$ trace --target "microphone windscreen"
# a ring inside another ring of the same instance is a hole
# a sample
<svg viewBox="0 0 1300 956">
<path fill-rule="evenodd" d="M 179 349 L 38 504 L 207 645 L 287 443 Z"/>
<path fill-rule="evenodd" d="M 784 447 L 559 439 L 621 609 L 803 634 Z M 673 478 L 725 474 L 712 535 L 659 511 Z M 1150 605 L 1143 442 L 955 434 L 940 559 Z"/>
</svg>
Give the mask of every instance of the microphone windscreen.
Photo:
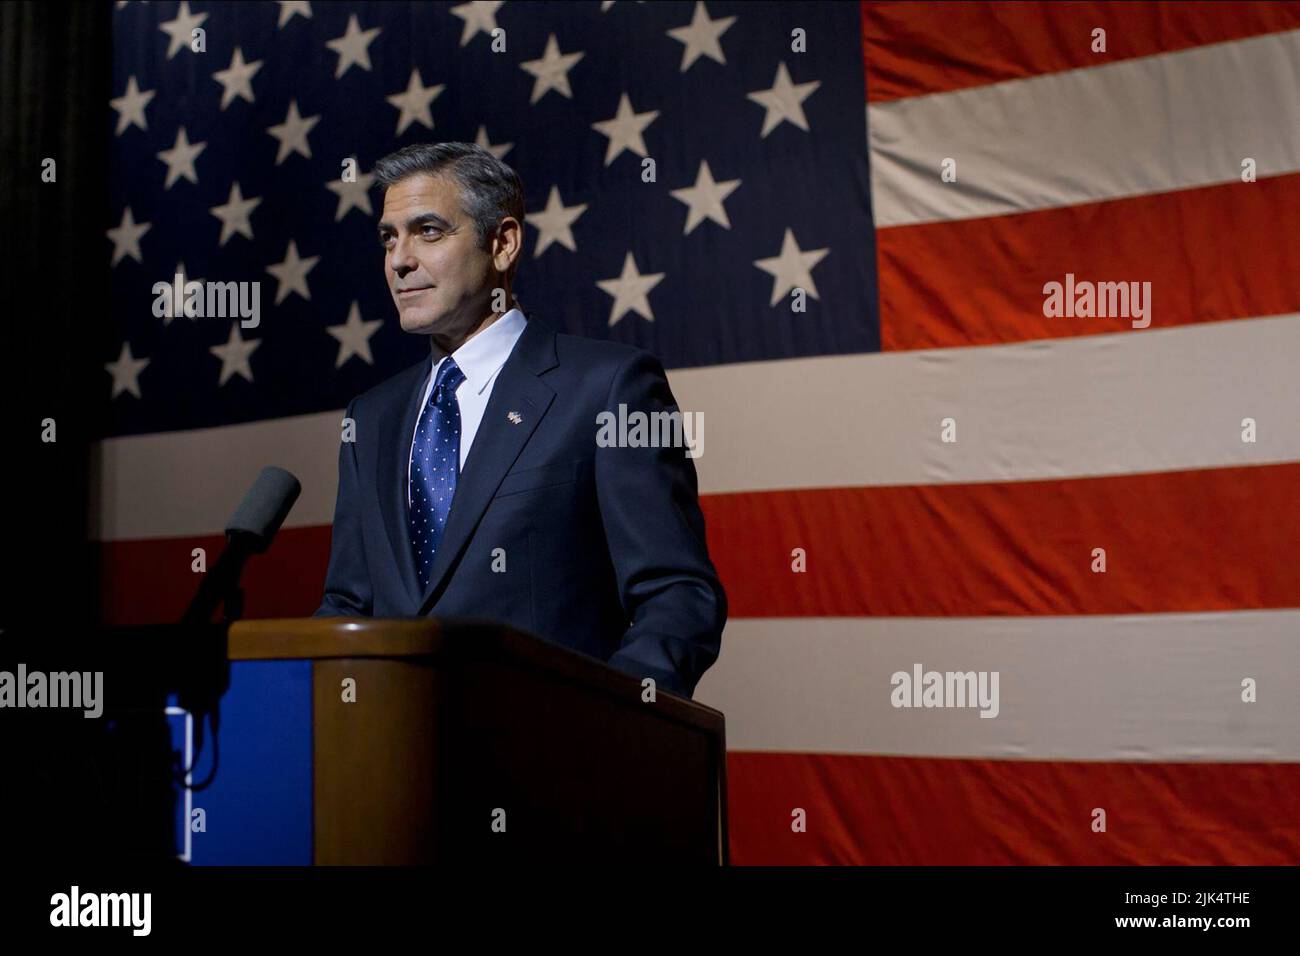
<svg viewBox="0 0 1300 956">
<path fill-rule="evenodd" d="M 226 533 L 242 532 L 256 536 L 262 548 L 267 547 L 297 499 L 301 489 L 300 482 L 293 474 L 279 467 L 269 466 L 262 469 L 253 485 L 226 525 Z"/>
</svg>

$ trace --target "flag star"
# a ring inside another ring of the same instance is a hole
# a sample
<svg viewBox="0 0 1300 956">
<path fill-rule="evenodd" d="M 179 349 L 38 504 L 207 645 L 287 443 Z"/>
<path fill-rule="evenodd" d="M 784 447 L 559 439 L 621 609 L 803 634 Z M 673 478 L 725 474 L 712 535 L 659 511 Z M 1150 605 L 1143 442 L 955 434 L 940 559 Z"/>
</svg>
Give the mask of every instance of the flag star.
<svg viewBox="0 0 1300 956">
<path fill-rule="evenodd" d="M 802 106 L 803 101 L 820 86 L 820 80 L 793 85 L 785 63 L 781 62 L 778 67 L 773 87 L 767 90 L 749 93 L 747 98 L 762 105 L 766 111 L 760 138 L 765 137 L 783 121 L 788 121 L 805 131 L 810 131 Z"/>
<path fill-rule="evenodd" d="M 737 19 L 734 15 L 714 20 L 710 19 L 703 1 L 699 0 L 696 4 L 692 20 L 689 25 L 672 29 L 666 32 L 670 36 L 686 45 L 679 71 L 685 73 L 702 54 L 725 66 L 726 61 L 720 43 L 720 37 Z"/>
<path fill-rule="evenodd" d="M 340 77 L 354 64 L 367 71 L 372 69 L 368 51 L 368 46 L 382 30 L 378 27 L 361 31 L 356 14 L 351 14 L 349 19 L 345 33 L 342 37 L 327 41 L 326 45 L 340 56 L 335 73 L 335 79 Z"/>
<path fill-rule="evenodd" d="M 124 343 L 118 358 L 115 362 L 105 363 L 105 368 L 113 377 L 111 399 L 124 392 L 129 392 L 138 398 L 142 398 L 137 377 L 149 363 L 150 359 L 134 359 L 128 342 Z"/>
<path fill-rule="evenodd" d="M 244 61 L 240 47 L 235 46 L 230 66 L 224 70 L 215 71 L 212 77 L 223 86 L 223 92 L 220 109 L 224 110 L 238 96 L 245 98 L 250 103 L 255 102 L 251 84 L 252 77 L 259 71 L 264 61 L 254 61 L 248 64 Z"/>
<path fill-rule="evenodd" d="M 664 277 L 664 273 L 640 275 L 631 251 L 626 256 L 622 272 L 619 278 L 597 281 L 598 287 L 615 298 L 608 322 L 609 326 L 613 326 L 627 311 L 635 311 L 649 321 L 653 321 L 653 315 L 648 300 L 648 294 Z"/>
<path fill-rule="evenodd" d="M 290 240 L 285 258 L 281 263 L 268 266 L 266 271 L 273 275 L 278 281 L 276 296 L 274 301 L 277 306 L 292 292 L 296 292 L 309 302 L 311 297 L 305 275 L 319 262 L 319 256 L 314 256 L 304 259 L 300 258 L 294 241 Z"/>
<path fill-rule="evenodd" d="M 163 189 L 169 189 L 182 176 L 194 183 L 198 182 L 194 161 L 206 146 L 205 142 L 190 144 L 187 138 L 185 127 L 181 126 L 178 130 L 175 144 L 171 149 L 159 152 L 156 156 L 168 166 Z"/>
<path fill-rule="evenodd" d="M 295 100 L 291 100 L 285 122 L 268 128 L 268 133 L 280 141 L 275 165 L 280 165 L 291 152 L 296 152 L 310 159 L 312 155 L 307 136 L 320 119 L 319 115 L 304 118 L 299 113 Z"/>
<path fill-rule="evenodd" d="M 219 246 L 223 246 L 232 234 L 238 233 L 250 239 L 254 238 L 250 220 L 251 213 L 261 202 L 260 198 L 243 199 L 239 184 L 236 180 L 231 187 L 227 203 L 210 208 L 210 213 L 222 221 L 222 228 L 219 240 Z"/>
<path fill-rule="evenodd" d="M 604 164 L 608 166 L 623 150 L 628 149 L 645 158 L 647 153 L 642 134 L 646 127 L 658 117 L 660 111 L 650 111 L 638 114 L 633 111 L 628 95 L 624 92 L 621 96 L 616 116 L 612 119 L 591 124 L 596 130 L 609 138 Z"/>
<path fill-rule="evenodd" d="M 536 77 L 531 97 L 530 104 L 537 103 L 549 90 L 555 90 L 565 97 L 572 99 L 573 95 L 569 84 L 567 72 L 586 55 L 582 52 L 561 54 L 555 35 L 551 33 L 548 38 L 544 54 L 541 58 L 521 63 L 521 68 Z"/>
<path fill-rule="evenodd" d="M 139 243 L 140 239 L 151 227 L 150 223 L 135 223 L 131 209 L 128 205 L 124 211 L 119 227 L 107 230 L 107 235 L 114 244 L 111 266 L 115 266 L 128 254 L 138 262 L 143 262 Z"/>
<path fill-rule="evenodd" d="M 186 294 L 184 290 L 187 283 L 191 281 L 202 282 L 203 280 L 190 277 L 183 262 L 177 264 L 169 283 L 169 287 L 163 302 L 163 312 L 164 326 L 169 325 L 173 318 L 184 316 L 190 318 L 192 322 L 197 320 L 197 316 L 187 316 L 184 309 Z M 181 308 L 177 312 L 173 299 L 176 277 L 180 275 L 181 291 Z"/>
<path fill-rule="evenodd" d="M 288 21 L 297 13 L 307 19 L 312 19 L 312 14 L 310 3 L 305 0 L 278 0 L 280 8 L 277 28 L 283 28 Z"/>
<path fill-rule="evenodd" d="M 707 218 L 729 229 L 730 224 L 724 205 L 725 199 L 741 184 L 741 180 L 715 182 L 706 160 L 702 160 L 694 187 L 687 187 L 671 191 L 670 195 L 689 206 L 688 215 L 683 234 L 688 234 L 701 222 Z"/>
<path fill-rule="evenodd" d="M 335 222 L 339 221 L 353 208 L 361 209 L 366 216 L 374 214 L 368 192 L 375 178 L 373 174 L 367 173 L 363 174 L 359 173 L 355 182 L 337 180 L 326 183 L 326 187 L 339 197 L 335 218 Z"/>
<path fill-rule="evenodd" d="M 424 86 L 418 69 L 413 68 L 405 92 L 388 96 L 386 100 L 389 104 L 400 109 L 396 135 L 400 136 L 412 122 L 417 122 L 431 129 L 435 126 L 429 108 L 432 101 L 438 97 L 446 87 L 443 83 L 429 87 Z"/>
<path fill-rule="evenodd" d="M 810 272 L 829 252 L 829 248 L 806 251 L 801 251 L 790 228 L 786 228 L 781 251 L 778 256 L 754 261 L 754 265 L 774 277 L 773 288 L 770 304 L 774 306 L 781 298 L 794 288 L 804 289 L 815 299 L 820 298 Z"/>
<path fill-rule="evenodd" d="M 506 143 L 494 145 L 490 143 L 486 129 L 487 127 L 480 125 L 475 141 L 477 145 L 491 152 L 494 157 L 498 159 L 503 159 L 506 154 L 512 149 L 514 143 Z"/>
<path fill-rule="evenodd" d="M 545 210 L 527 215 L 524 220 L 538 229 L 539 235 L 534 257 L 539 257 L 551 243 L 558 242 L 571 251 L 576 251 L 576 244 L 570 227 L 575 220 L 585 212 L 587 205 L 581 204 L 566 208 L 562 202 L 558 187 L 552 186 Z"/>
<path fill-rule="evenodd" d="M 181 49 L 189 47 L 191 43 L 193 30 L 198 27 L 208 18 L 209 14 L 203 13 L 195 15 L 191 15 L 187 0 L 181 0 L 175 19 L 161 23 L 158 28 L 169 36 L 167 59 L 172 59 Z"/>
<path fill-rule="evenodd" d="M 139 89 L 135 76 L 131 75 L 128 79 L 125 93 L 120 97 L 109 100 L 111 107 L 119 113 L 115 135 L 120 135 L 130 125 L 134 124 L 143 130 L 147 130 L 145 108 L 156 94 L 154 90 L 143 91 Z"/>
<path fill-rule="evenodd" d="M 380 319 L 362 321 L 358 303 L 353 300 L 345 323 L 327 327 L 326 331 L 340 342 L 336 365 L 337 369 L 353 356 L 357 356 L 370 365 L 374 365 L 368 340 L 383 323 Z"/>
<path fill-rule="evenodd" d="M 459 46 L 466 46 L 471 39 L 481 31 L 490 36 L 498 28 L 495 17 L 496 12 L 503 4 L 503 0 L 474 0 L 451 8 L 450 12 L 465 21 Z"/>
<path fill-rule="evenodd" d="M 249 360 L 250 355 L 261 344 L 260 340 L 243 340 L 240 334 L 238 322 L 232 322 L 229 337 L 225 344 L 210 347 L 209 351 L 221 359 L 222 365 L 218 385 L 224 385 L 235 373 L 244 377 L 250 382 L 254 380 Z"/>
</svg>

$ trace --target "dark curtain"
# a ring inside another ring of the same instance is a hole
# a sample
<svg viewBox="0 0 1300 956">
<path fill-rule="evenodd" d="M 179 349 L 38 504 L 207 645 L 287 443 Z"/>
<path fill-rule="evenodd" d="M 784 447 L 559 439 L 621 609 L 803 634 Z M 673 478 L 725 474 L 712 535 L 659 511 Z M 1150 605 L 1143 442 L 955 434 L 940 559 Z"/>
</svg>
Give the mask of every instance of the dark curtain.
<svg viewBox="0 0 1300 956">
<path fill-rule="evenodd" d="M 0 496 L 4 509 L 0 589 L 0 628 L 40 624 L 74 628 L 95 620 L 98 572 L 95 546 L 88 540 L 88 503 L 98 487 L 90 458 L 92 430 L 110 393 L 104 363 L 110 360 L 113 337 L 108 302 L 110 248 L 104 231 L 109 227 L 109 165 L 112 2 L 106 1 L 72 3 L 37 1 L 0 3 L 0 239 L 4 275 L 0 296 L 0 392 L 3 434 L 0 438 Z M 57 181 L 42 182 L 42 163 L 54 159 Z M 42 441 L 45 419 L 54 420 L 56 442 Z"/>
</svg>

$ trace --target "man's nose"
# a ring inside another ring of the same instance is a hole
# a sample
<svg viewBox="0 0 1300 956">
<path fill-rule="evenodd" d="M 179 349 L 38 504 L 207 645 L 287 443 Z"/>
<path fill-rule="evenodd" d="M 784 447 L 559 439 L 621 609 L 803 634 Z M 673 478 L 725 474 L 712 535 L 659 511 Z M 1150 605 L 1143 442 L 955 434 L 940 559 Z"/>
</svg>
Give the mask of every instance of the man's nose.
<svg viewBox="0 0 1300 956">
<path fill-rule="evenodd" d="M 418 267 L 418 261 L 410 252 L 408 247 L 397 240 L 390 253 L 390 268 L 399 278 L 403 278 L 409 273 Z"/>
</svg>

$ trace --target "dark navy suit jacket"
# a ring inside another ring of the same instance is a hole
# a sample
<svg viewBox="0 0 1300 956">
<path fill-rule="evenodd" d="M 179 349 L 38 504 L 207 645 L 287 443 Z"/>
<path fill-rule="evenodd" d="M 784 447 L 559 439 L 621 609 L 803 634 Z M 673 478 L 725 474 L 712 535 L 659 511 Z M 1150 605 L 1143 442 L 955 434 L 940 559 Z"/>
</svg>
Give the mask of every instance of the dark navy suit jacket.
<svg viewBox="0 0 1300 956">
<path fill-rule="evenodd" d="M 419 590 L 408 529 L 408 461 L 412 434 L 432 356 L 353 399 L 346 414 L 356 422 L 354 441 L 340 443 L 338 492 L 324 597 L 317 616 L 468 617 L 497 620 L 592 656 L 634 676 L 654 678 L 659 688 L 688 696 L 718 654 L 728 604 L 708 554 L 694 466 L 682 447 L 599 447 L 596 438 L 600 411 L 672 411 L 677 407 L 661 365 L 649 352 L 629 346 L 556 333 L 531 318 L 496 379 L 482 420 L 461 473 L 427 588 Z M 504 551 L 505 572 L 493 571 L 495 549 Z"/>
</svg>

